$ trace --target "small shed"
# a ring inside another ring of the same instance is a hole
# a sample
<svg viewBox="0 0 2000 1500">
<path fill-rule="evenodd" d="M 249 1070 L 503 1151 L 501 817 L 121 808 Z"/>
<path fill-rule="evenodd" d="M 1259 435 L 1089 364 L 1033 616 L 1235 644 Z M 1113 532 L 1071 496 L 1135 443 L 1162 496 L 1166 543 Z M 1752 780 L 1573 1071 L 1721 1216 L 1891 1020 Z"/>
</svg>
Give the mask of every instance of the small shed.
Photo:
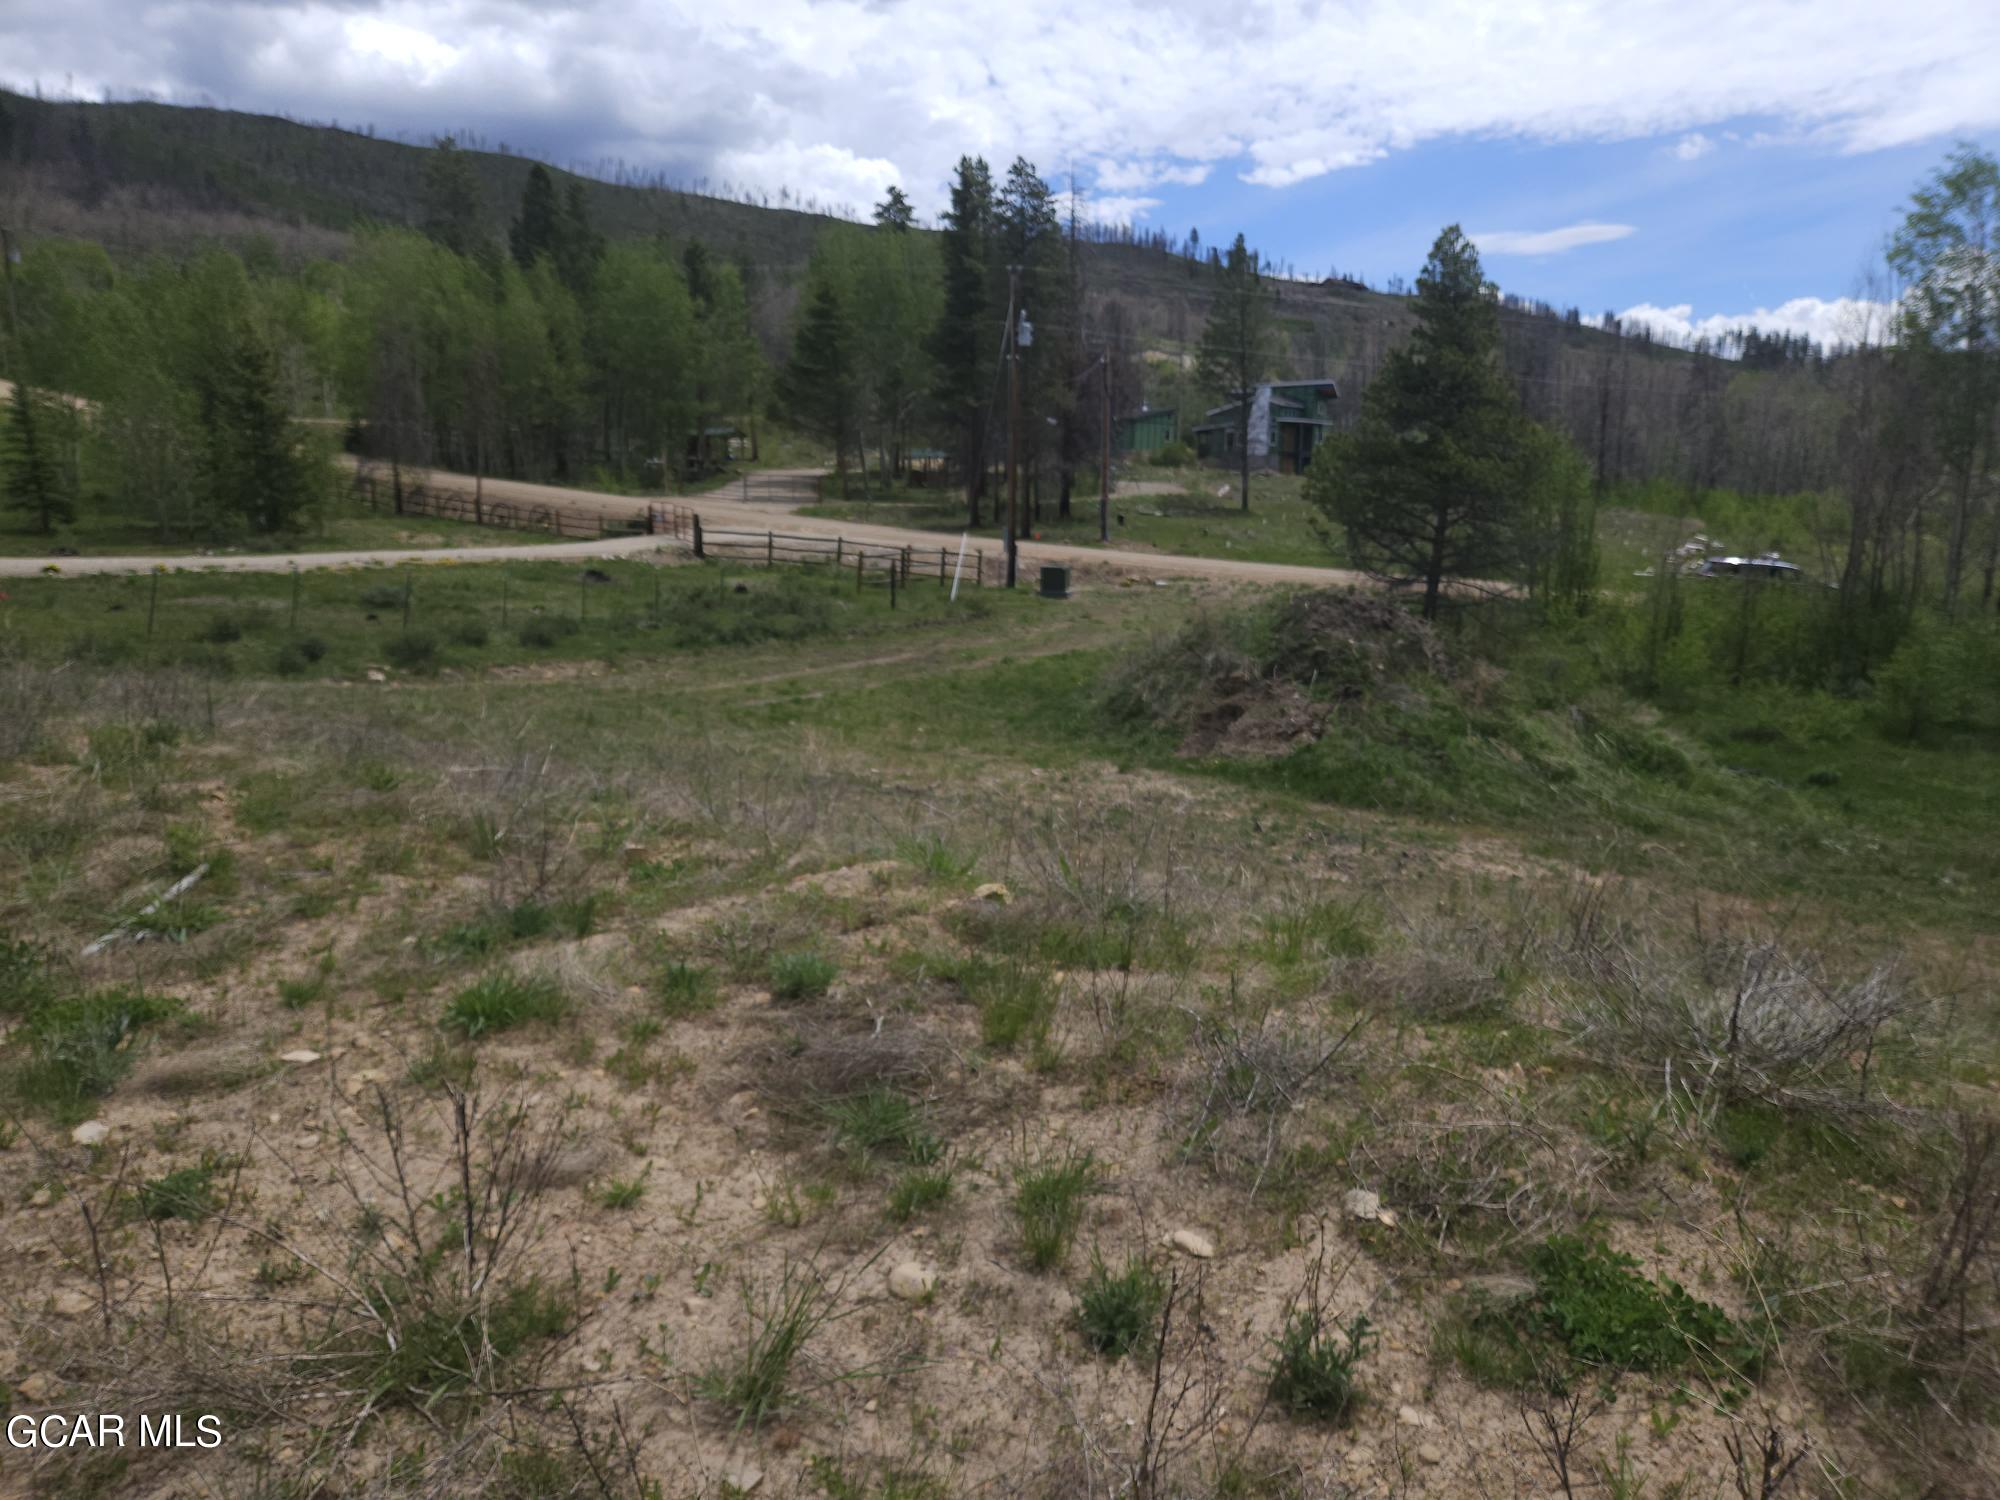
<svg viewBox="0 0 2000 1500">
<path fill-rule="evenodd" d="M 1142 406 L 1139 411 L 1116 417 L 1113 422 L 1113 449 L 1118 454 L 1157 453 L 1177 436 L 1177 412 L 1175 408 L 1152 409 Z"/>
</svg>

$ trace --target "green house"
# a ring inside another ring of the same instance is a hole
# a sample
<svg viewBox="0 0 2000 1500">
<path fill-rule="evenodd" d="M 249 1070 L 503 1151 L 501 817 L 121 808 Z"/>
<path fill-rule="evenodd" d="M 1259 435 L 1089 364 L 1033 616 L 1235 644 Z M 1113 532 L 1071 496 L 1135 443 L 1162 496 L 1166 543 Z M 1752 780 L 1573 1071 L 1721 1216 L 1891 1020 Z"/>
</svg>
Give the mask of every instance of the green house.
<svg viewBox="0 0 2000 1500">
<path fill-rule="evenodd" d="M 1271 382 L 1257 386 L 1251 395 L 1248 439 L 1250 466 L 1290 474 L 1302 473 L 1318 445 L 1334 430 L 1332 406 L 1340 398 L 1336 383 L 1326 380 Z M 1199 458 L 1231 468 L 1240 461 L 1236 448 L 1242 402 L 1232 402 L 1206 412 L 1203 423 L 1191 429 Z"/>
<path fill-rule="evenodd" d="M 1119 416 L 1113 421 L 1113 447 L 1118 454 L 1142 453 L 1157 453 L 1178 434 L 1175 408 L 1151 409 L 1142 407 L 1138 412 Z"/>
</svg>

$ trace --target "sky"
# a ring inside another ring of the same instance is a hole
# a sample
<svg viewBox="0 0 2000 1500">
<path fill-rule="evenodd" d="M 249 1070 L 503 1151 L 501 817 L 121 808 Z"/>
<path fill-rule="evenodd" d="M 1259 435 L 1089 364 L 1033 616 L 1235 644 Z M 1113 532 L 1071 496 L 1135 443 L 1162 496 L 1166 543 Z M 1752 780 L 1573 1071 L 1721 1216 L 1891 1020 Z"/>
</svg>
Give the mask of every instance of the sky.
<svg viewBox="0 0 2000 1500">
<path fill-rule="evenodd" d="M 461 130 L 567 166 L 615 158 L 680 179 L 870 207 L 893 182 L 934 216 L 960 153 L 984 154 L 999 173 L 1018 153 L 1061 186 L 1074 180 L 1089 215 L 1224 243 L 1240 230 L 1267 257 L 1304 273 L 1413 278 L 1440 227 L 1456 221 L 1479 242 L 1489 275 L 1510 292 L 1693 334 L 1753 323 L 1838 341 L 1868 309 L 1868 272 L 1912 191 L 1959 140 L 2000 147 L 2000 3 L 1984 0 L 1352 0 L 756 0 L 0 0 L 0 82 L 70 97 L 151 97 L 340 122 L 418 138 Z"/>
</svg>

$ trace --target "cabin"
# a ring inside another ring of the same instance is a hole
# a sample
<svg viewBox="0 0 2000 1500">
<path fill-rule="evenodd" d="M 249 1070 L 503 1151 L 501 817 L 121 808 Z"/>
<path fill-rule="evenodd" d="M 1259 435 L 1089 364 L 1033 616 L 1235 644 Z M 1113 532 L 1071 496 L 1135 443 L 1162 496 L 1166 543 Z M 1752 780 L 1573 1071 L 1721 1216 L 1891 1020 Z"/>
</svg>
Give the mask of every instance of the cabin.
<svg viewBox="0 0 2000 1500">
<path fill-rule="evenodd" d="M 1151 409 L 1142 405 L 1138 412 L 1117 416 L 1113 422 L 1113 449 L 1116 454 L 1157 454 L 1166 444 L 1175 440 L 1177 432 L 1176 408 Z"/>
<path fill-rule="evenodd" d="M 1248 439 L 1250 467 L 1285 474 L 1303 473 L 1317 447 L 1330 435 L 1335 425 L 1331 408 L 1340 395 L 1332 379 L 1317 380 L 1270 382 L 1258 385 L 1251 394 Z M 1192 429 L 1197 455 L 1204 461 L 1224 467 L 1236 467 L 1241 460 L 1236 448 L 1242 402 L 1232 402 L 1206 412 L 1203 422 Z"/>
</svg>

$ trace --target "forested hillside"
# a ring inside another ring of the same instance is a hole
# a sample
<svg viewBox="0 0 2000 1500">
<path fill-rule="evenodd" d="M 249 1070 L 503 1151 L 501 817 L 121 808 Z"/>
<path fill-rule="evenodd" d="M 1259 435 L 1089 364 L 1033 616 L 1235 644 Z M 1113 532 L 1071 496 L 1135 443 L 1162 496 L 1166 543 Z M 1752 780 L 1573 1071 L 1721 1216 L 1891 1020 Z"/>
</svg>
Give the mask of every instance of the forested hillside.
<svg viewBox="0 0 2000 1500">
<path fill-rule="evenodd" d="M 419 226 L 425 221 L 432 150 L 351 130 L 215 109 L 140 103 L 98 104 L 46 101 L 0 92 L 0 212 L 25 240 L 56 235 L 98 242 L 121 264 L 154 253 L 182 255 L 213 241 L 273 255 L 284 265 L 350 256 L 355 234 L 369 226 Z M 1776 493 L 1829 483 L 1840 404 L 1829 377 L 1798 347 L 1763 350 L 1760 370 L 1661 347 L 1640 330 L 1623 339 L 1554 309 L 1513 305 L 1504 310 L 1505 359 L 1532 411 L 1563 426 L 1611 483 L 1666 479 Z M 618 182 L 549 169 L 560 193 L 581 192 L 591 222 L 610 240 L 697 241 L 738 268 L 765 356 L 780 360 L 788 347 L 799 285 L 818 239 L 839 221 L 827 212 L 703 195 L 606 164 Z M 1185 373 L 1214 294 L 1209 261 L 1193 246 L 1150 234 L 1097 230 L 1079 243 L 1082 303 L 1097 337 L 1108 338 L 1133 362 L 1121 397 L 1194 408 L 1214 399 Z M 1409 299 L 1349 283 L 1270 279 L 1272 375 L 1337 378 L 1351 406 L 1387 353 L 1410 332 Z M 504 240 L 533 164 L 526 156 L 460 147 L 481 226 L 495 240 Z"/>
</svg>

